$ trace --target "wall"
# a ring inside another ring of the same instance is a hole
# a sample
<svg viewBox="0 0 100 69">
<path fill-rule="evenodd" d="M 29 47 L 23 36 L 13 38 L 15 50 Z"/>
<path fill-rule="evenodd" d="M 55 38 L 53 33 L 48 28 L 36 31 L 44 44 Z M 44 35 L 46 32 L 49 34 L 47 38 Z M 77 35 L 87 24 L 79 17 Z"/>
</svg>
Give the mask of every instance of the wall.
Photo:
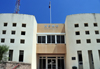
<svg viewBox="0 0 100 69">
<path fill-rule="evenodd" d="M 65 30 L 67 35 L 66 36 L 66 42 L 67 46 L 66 48 L 67 54 L 66 58 L 67 66 L 66 64 L 67 69 L 71 69 L 73 65 L 74 66 L 78 66 L 76 67 L 80 66 L 78 64 L 78 60 L 77 51 L 82 51 L 83 65 L 83 69 L 90 69 L 89 63 L 88 50 L 92 50 L 94 63 L 94 67 L 95 69 L 99 69 L 100 67 L 99 63 L 100 65 L 98 50 L 100 50 L 100 43 L 98 43 L 97 44 L 96 39 L 100 39 L 100 34 L 95 34 L 95 30 L 99 30 L 99 33 L 100 31 L 100 29 L 99 29 L 100 25 L 100 14 L 74 14 L 76 15 L 71 15 L 67 16 L 65 24 Z M 75 33 L 76 31 L 80 31 L 80 35 L 75 35 Z M 91 39 L 91 43 L 87 43 L 86 40 L 87 39 Z M 76 43 L 76 40 L 81 40 L 81 43 L 79 44 Z M 97 23 L 99 25 L 96 27 L 94 27 L 93 23 Z M 88 36 L 87 34 L 86 36 L 85 31 L 89 31 L 90 33 Z M 84 27 L 84 23 L 88 23 L 88 27 Z M 75 24 L 79 24 L 79 27 L 75 28 L 74 25 Z M 76 57 L 76 60 L 72 60 L 72 57 Z"/>
<path fill-rule="evenodd" d="M 12 62 L 13 61 L 19 62 L 19 50 L 24 50 L 24 61 L 22 62 L 28 63 L 32 63 L 32 61 L 36 60 L 36 37 L 37 23 L 35 17 L 33 15 L 19 14 L 0 14 L 0 41 L 1 39 L 1 38 L 5 38 L 5 42 L 3 43 L 0 42 L 0 45 L 4 45 L 5 44 L 9 46 L 11 51 L 12 49 L 13 51 L 13 58 Z M 20 43 L 20 39 L 24 39 L 25 41 L 25 43 L 23 44 Z M 11 31 L 14 30 L 16 31 L 16 34 L 14 35 L 11 34 Z M 10 39 L 15 39 L 15 42 L 14 43 L 10 43 Z M 25 35 L 21 35 L 21 31 L 25 31 L 26 33 Z M 13 28 L 12 23 L 16 23 L 17 25 L 15 28 L 14 26 Z M 6 34 L 2 34 L 2 30 L 6 30 Z M 4 23 L 8 23 L 7 27 L 4 27 L 3 23 L 4 25 Z M 23 22 L 24 23 L 26 24 L 26 27 L 22 27 Z M 36 67 L 35 65 L 34 67 Z"/>
<path fill-rule="evenodd" d="M 40 33 L 65 33 L 65 25 L 64 24 L 38 24 L 37 27 L 37 32 Z M 54 27 L 51 26 L 54 25 Z M 44 26 L 46 25 L 47 27 Z M 50 25 L 50 27 L 48 26 Z M 57 26 L 59 27 L 56 27 Z"/>
</svg>

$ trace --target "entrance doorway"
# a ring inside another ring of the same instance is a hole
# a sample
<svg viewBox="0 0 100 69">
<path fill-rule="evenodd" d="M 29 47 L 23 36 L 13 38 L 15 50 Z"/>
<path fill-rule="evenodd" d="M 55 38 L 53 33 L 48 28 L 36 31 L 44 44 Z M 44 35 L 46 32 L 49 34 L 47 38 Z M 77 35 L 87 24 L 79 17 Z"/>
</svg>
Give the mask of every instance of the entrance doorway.
<svg viewBox="0 0 100 69">
<path fill-rule="evenodd" d="M 64 56 L 62 55 L 53 56 L 51 55 L 52 56 L 48 55 L 49 56 L 45 55 L 47 56 L 43 55 L 40 55 L 39 58 L 39 62 L 38 69 L 65 69 L 64 64 Z"/>
</svg>

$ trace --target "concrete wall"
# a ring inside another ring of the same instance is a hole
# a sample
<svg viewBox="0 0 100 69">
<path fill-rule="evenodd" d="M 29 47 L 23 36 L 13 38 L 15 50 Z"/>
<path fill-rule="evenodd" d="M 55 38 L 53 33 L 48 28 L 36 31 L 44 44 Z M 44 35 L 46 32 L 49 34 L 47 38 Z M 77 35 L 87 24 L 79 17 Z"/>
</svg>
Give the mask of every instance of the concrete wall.
<svg viewBox="0 0 100 69">
<path fill-rule="evenodd" d="M 40 33 L 65 33 L 65 24 L 38 24 L 37 27 L 37 32 Z M 48 27 L 45 27 L 46 26 Z M 49 26 L 50 26 L 50 27 L 49 28 Z M 52 27 L 53 26 L 55 27 Z M 57 26 L 58 26 L 58 27 L 57 28 Z"/>
<path fill-rule="evenodd" d="M 66 52 L 66 45 L 64 44 L 37 44 L 37 53 L 40 54 L 65 54 Z"/>
<path fill-rule="evenodd" d="M 66 45 L 67 45 L 66 49 L 67 53 L 66 58 L 67 66 L 66 64 L 67 69 L 72 69 L 72 66 L 78 66 L 76 67 L 80 66 L 78 64 L 78 58 L 77 51 L 82 51 L 83 65 L 83 69 L 90 69 L 89 63 L 88 50 L 92 50 L 94 63 L 94 67 L 95 69 L 99 69 L 100 67 L 99 63 L 100 65 L 98 50 L 100 50 L 100 43 L 98 43 L 97 44 L 96 39 L 100 39 L 100 33 L 99 34 L 95 34 L 95 30 L 98 30 L 100 32 L 100 14 L 76 14 L 74 15 L 70 15 L 66 17 L 65 27 L 66 35 L 67 33 L 66 38 Z M 75 35 L 76 30 L 77 31 L 80 31 L 80 35 Z M 91 39 L 91 43 L 87 43 L 86 40 L 87 39 Z M 79 44 L 76 43 L 76 40 L 81 40 L 81 43 Z M 90 33 L 88 36 L 87 34 L 86 36 L 85 31 L 89 31 Z M 84 23 L 88 23 L 88 27 L 84 27 Z M 79 24 L 79 27 L 75 28 L 74 25 L 75 24 Z M 93 23 L 97 23 L 98 26 L 96 27 L 94 27 Z M 76 57 L 76 60 L 72 60 L 72 57 Z"/>
<path fill-rule="evenodd" d="M 19 62 L 19 50 L 24 50 L 24 60 L 23 62 L 29 63 L 33 63 L 31 62 L 36 60 L 36 37 L 37 23 L 35 18 L 36 17 L 32 15 L 18 14 L 0 14 L 0 39 L 1 40 L 1 38 L 5 38 L 5 42 L 3 43 L 1 43 L 1 41 L 0 42 L 0 45 L 5 45 L 5 44 L 9 46 L 11 51 L 12 49 L 13 51 L 13 58 L 12 62 L 13 61 Z M 23 44 L 20 43 L 20 39 L 24 39 L 25 41 L 25 43 Z M 15 39 L 15 42 L 14 43 L 10 43 L 10 39 Z M 15 35 L 12 35 L 11 32 L 12 30 L 16 31 Z M 21 35 L 21 31 L 25 31 L 26 33 L 25 35 Z M 2 30 L 6 30 L 6 34 L 2 34 Z M 12 24 L 15 23 L 17 24 L 16 27 L 13 27 Z M 4 28 L 4 23 L 8 23 L 9 24 L 5 27 Z M 26 23 L 26 27 L 22 27 L 23 22 L 25 25 Z M 35 67 L 37 66 L 33 66 Z M 37 68 L 33 68 L 35 69 Z M 33 59 L 35 60 L 32 60 Z"/>
</svg>

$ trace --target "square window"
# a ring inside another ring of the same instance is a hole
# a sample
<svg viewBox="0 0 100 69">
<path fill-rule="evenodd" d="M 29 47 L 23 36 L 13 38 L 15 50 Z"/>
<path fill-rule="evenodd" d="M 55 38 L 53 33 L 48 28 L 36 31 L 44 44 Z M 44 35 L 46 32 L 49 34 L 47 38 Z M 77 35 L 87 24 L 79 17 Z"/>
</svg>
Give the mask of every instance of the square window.
<svg viewBox="0 0 100 69">
<path fill-rule="evenodd" d="M 94 27 L 97 27 L 97 23 L 94 23 Z"/>
<path fill-rule="evenodd" d="M 99 34 L 99 31 L 95 31 L 95 34 Z"/>
<path fill-rule="evenodd" d="M 85 31 L 85 34 L 90 34 L 89 31 Z"/>
<path fill-rule="evenodd" d="M 16 32 L 15 31 L 11 31 L 11 34 L 15 34 Z"/>
<path fill-rule="evenodd" d="M 88 27 L 88 23 L 84 23 L 84 26 L 87 27 Z"/>
<path fill-rule="evenodd" d="M 80 32 L 78 31 L 74 33 L 77 35 L 80 35 Z"/>
<path fill-rule="evenodd" d="M 20 41 L 21 44 L 24 44 L 25 42 L 24 38 L 23 40 L 22 38 Z"/>
<path fill-rule="evenodd" d="M 72 57 L 72 60 L 76 60 L 76 57 Z"/>
<path fill-rule="evenodd" d="M 14 39 L 10 39 L 10 43 L 14 43 Z"/>
<path fill-rule="evenodd" d="M 1 43 L 4 43 L 5 41 L 5 39 L 3 38 L 1 38 Z"/>
<path fill-rule="evenodd" d="M 75 27 L 79 27 L 79 24 L 74 24 Z"/>
<path fill-rule="evenodd" d="M 21 35 L 25 35 L 25 31 L 21 31 Z"/>
<path fill-rule="evenodd" d="M 8 23 L 4 23 L 4 26 L 7 26 Z"/>
<path fill-rule="evenodd" d="M 81 40 L 76 40 L 76 43 L 79 44 L 81 43 Z"/>
<path fill-rule="evenodd" d="M 15 23 L 13 23 L 13 27 L 16 27 L 17 24 Z"/>
<path fill-rule="evenodd" d="M 91 43 L 91 40 L 89 39 L 85 40 L 88 42 L 86 43 Z"/>
<path fill-rule="evenodd" d="M 97 43 L 100 43 L 100 39 L 96 39 Z"/>
<path fill-rule="evenodd" d="M 4 30 L 3 29 L 2 34 L 6 34 L 6 30 Z"/>
<path fill-rule="evenodd" d="M 26 27 L 26 24 L 22 24 L 22 27 Z"/>
</svg>

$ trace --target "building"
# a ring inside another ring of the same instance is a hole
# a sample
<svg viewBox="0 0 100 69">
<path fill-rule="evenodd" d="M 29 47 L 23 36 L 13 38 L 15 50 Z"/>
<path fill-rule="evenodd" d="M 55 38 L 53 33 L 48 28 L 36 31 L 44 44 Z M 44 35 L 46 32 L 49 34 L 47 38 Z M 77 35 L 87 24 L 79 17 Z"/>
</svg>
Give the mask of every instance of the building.
<svg viewBox="0 0 100 69">
<path fill-rule="evenodd" d="M 9 60 L 7 61 L 14 61 L 18 62 L 31 63 L 31 68 L 34 69 L 100 69 L 100 32 L 100 14 L 90 13 L 86 13 L 88 14 L 80 14 L 68 15 L 66 18 L 65 24 L 61 23 L 63 24 L 38 24 L 35 18 L 36 17 L 32 15 L 20 14 L 0 14 L 0 44 L 3 45 L 7 44 L 6 45 L 10 46 L 9 53 Z"/>
</svg>

